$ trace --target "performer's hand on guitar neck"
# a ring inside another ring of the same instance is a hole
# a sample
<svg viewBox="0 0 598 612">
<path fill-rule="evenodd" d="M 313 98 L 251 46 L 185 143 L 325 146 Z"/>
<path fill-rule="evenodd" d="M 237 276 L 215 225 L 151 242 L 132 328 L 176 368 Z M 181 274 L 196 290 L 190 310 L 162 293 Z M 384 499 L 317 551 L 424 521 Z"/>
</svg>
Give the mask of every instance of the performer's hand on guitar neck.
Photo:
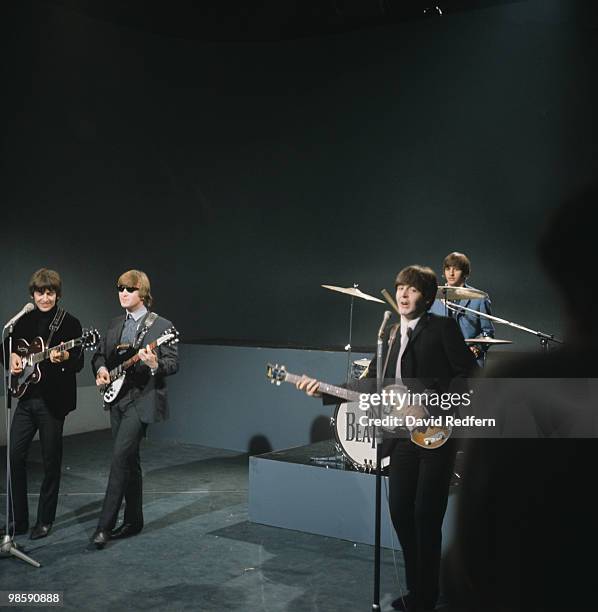
<svg viewBox="0 0 598 612">
<path fill-rule="evenodd" d="M 316 379 L 310 378 L 303 374 L 301 378 L 296 384 L 296 388 L 305 392 L 308 396 L 317 397 L 321 397 L 321 393 L 318 392 L 320 382 Z"/>
<path fill-rule="evenodd" d="M 148 344 L 146 348 L 141 348 L 138 354 L 141 360 L 153 370 L 158 369 L 158 359 L 156 353 L 152 351 L 149 344 Z"/>
<path fill-rule="evenodd" d="M 105 385 L 110 383 L 110 375 L 108 369 L 103 366 L 98 369 L 96 376 L 96 385 L 99 386 Z"/>
<path fill-rule="evenodd" d="M 15 353 L 11 353 L 10 368 L 12 375 L 17 375 L 22 373 L 23 369 L 22 360 L 20 356 Z"/>
<path fill-rule="evenodd" d="M 60 363 L 69 359 L 70 355 L 68 351 L 64 351 L 54 350 L 50 352 L 50 361 L 53 363 Z"/>
</svg>

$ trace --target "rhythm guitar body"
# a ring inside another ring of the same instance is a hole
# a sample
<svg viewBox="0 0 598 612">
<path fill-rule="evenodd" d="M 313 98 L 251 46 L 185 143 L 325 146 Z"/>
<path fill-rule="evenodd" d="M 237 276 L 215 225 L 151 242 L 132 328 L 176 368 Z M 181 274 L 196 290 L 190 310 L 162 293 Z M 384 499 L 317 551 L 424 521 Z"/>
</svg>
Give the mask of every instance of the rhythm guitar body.
<svg viewBox="0 0 598 612">
<path fill-rule="evenodd" d="M 106 385 L 102 385 L 98 388 L 103 398 L 104 404 L 109 404 L 113 402 L 118 398 L 126 378 L 127 370 L 141 359 L 135 349 L 130 349 L 119 356 L 121 363 L 109 371 L 109 374 L 111 382 Z M 161 336 L 155 341 L 148 345 L 152 351 L 163 344 L 170 345 L 177 343 L 179 340 L 179 333 L 173 326 L 163 332 Z"/>
<path fill-rule="evenodd" d="M 100 387 L 100 392 L 103 396 L 104 403 L 109 404 L 113 402 L 117 398 L 124 383 L 125 379 L 125 372 L 122 375 L 114 380 L 109 384 L 104 387 Z"/>
<path fill-rule="evenodd" d="M 38 363 L 33 364 L 31 357 L 35 354 L 44 350 L 44 340 L 40 337 L 36 337 L 29 343 L 23 339 L 18 339 L 14 342 L 12 351 L 21 357 L 23 364 L 23 371 L 18 375 L 12 375 L 10 378 L 11 382 L 10 389 L 13 396 L 19 398 L 24 394 L 27 388 L 30 383 L 37 384 L 41 378 L 41 372 Z"/>
</svg>

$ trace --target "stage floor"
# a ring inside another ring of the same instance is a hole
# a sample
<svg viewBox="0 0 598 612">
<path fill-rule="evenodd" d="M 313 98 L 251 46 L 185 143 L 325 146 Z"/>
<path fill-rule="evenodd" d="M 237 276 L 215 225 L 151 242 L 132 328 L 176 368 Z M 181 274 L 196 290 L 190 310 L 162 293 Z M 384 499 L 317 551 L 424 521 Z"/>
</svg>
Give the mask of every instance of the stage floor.
<svg viewBox="0 0 598 612">
<path fill-rule="evenodd" d="M 248 455 L 194 445 L 148 440 L 142 444 L 142 464 L 144 471 L 144 506 L 146 526 L 141 534 L 130 539 L 112 542 L 102 551 L 88 548 L 88 539 L 95 529 L 108 474 L 111 447 L 110 432 L 105 430 L 65 438 L 62 486 L 56 523 L 50 537 L 34 542 L 21 535 L 16 541 L 43 566 L 39 570 L 15 558 L 0 558 L 0 590 L 64 592 L 65 610 L 171 610 L 265 612 L 363 612 L 371 609 L 373 566 L 373 547 L 338 539 L 250 523 L 248 519 Z M 401 554 L 382 550 L 382 610 L 391 610 L 390 603 L 400 592 L 404 577 Z M 34 442 L 30 459 L 30 513 L 35 516 L 41 472 L 39 444 Z M 2 478 L 0 515 L 4 514 L 5 492 Z M 0 460 L 4 474 L 4 448 Z"/>
</svg>

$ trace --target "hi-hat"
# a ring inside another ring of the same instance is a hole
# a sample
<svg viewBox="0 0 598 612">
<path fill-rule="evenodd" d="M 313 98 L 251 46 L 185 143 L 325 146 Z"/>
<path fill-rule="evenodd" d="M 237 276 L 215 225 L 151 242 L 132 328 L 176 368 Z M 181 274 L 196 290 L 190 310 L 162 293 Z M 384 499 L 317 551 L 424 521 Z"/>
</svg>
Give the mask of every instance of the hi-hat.
<svg viewBox="0 0 598 612">
<path fill-rule="evenodd" d="M 436 298 L 441 299 L 455 300 L 466 299 L 483 299 L 489 297 L 485 292 L 469 287 L 443 285 L 445 286 L 439 286 L 437 291 Z"/>
<path fill-rule="evenodd" d="M 465 339 L 465 343 L 470 344 L 484 344 L 489 345 L 506 344 L 513 342 L 510 340 L 499 339 L 490 337 L 482 337 L 480 338 L 473 338 Z"/>
<path fill-rule="evenodd" d="M 322 287 L 356 297 L 364 299 L 381 303 L 384 303 L 384 301 L 370 295 L 364 293 L 357 288 L 353 287 L 348 288 L 326 285 L 321 285 Z"/>
</svg>

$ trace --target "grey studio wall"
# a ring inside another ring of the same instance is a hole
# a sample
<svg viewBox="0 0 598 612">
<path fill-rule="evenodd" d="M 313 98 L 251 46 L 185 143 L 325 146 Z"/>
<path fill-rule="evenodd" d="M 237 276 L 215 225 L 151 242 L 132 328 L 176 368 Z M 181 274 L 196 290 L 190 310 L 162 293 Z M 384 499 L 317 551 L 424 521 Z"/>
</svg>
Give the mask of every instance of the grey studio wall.
<svg viewBox="0 0 598 612">
<path fill-rule="evenodd" d="M 5 54 L 2 105 L 2 234 L 0 317 L 5 320 L 27 300 L 26 283 L 31 272 L 42 265 L 60 270 L 65 284 L 65 304 L 87 324 L 102 328 L 119 312 L 115 284 L 118 273 L 133 266 L 146 270 L 152 279 L 157 311 L 176 322 L 184 342 L 338 348 L 347 342 L 349 298 L 320 289 L 322 283 L 347 286 L 357 282 L 362 290 L 379 296 L 401 266 L 418 261 L 439 270 L 443 256 L 452 249 L 467 252 L 473 260 L 472 283 L 491 293 L 496 314 L 536 329 L 562 334 L 557 299 L 536 262 L 534 244 L 546 215 L 570 192 L 593 176 L 595 164 L 596 53 L 592 25 L 581 2 L 552 1 L 513 2 L 477 10 L 336 34 L 267 42 L 210 41 L 161 35 L 99 19 L 56 2 L 22 2 L 3 23 Z M 353 345 L 370 347 L 384 306 L 359 301 L 355 306 Z M 501 327 L 498 336 L 514 340 L 513 350 L 537 350 L 535 338 Z M 92 385 L 88 366 L 80 384 Z"/>
</svg>

